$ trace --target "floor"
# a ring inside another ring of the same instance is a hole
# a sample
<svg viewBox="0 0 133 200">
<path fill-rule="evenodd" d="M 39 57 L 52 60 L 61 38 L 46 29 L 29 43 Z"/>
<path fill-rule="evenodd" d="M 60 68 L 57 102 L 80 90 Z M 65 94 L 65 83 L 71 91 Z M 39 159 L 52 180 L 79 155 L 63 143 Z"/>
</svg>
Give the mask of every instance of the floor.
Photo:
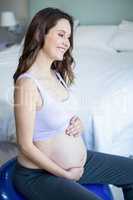
<svg viewBox="0 0 133 200">
<path fill-rule="evenodd" d="M 122 190 L 119 188 L 114 186 L 111 186 L 110 185 L 111 189 L 113 196 L 114 200 L 124 200 Z"/>
</svg>

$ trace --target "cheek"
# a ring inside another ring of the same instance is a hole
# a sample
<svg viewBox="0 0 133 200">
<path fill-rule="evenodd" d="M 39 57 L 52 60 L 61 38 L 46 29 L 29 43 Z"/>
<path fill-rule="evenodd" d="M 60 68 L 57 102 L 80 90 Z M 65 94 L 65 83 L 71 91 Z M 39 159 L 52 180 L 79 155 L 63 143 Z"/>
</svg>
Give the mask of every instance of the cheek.
<svg viewBox="0 0 133 200">
<path fill-rule="evenodd" d="M 49 38 L 45 41 L 44 50 L 45 52 L 50 53 L 51 50 L 52 52 L 53 47 L 54 49 L 55 43 L 55 42 L 53 38 Z"/>
<path fill-rule="evenodd" d="M 53 34 L 48 34 L 45 38 L 45 43 L 47 46 L 52 44 L 54 40 L 54 38 L 55 38 Z"/>
<path fill-rule="evenodd" d="M 59 40 L 59 37 L 55 34 L 51 34 L 48 39 L 48 41 L 54 44 L 55 43 Z"/>
</svg>

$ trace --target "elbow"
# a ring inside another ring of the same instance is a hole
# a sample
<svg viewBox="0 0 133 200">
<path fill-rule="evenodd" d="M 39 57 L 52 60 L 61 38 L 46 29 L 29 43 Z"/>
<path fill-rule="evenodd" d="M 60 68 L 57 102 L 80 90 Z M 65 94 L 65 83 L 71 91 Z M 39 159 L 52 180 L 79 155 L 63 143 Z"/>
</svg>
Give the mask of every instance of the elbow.
<svg viewBox="0 0 133 200">
<path fill-rule="evenodd" d="M 28 155 L 29 155 L 33 148 L 33 143 L 29 144 L 24 144 L 26 143 L 22 144 L 18 144 L 18 148 L 21 153 L 27 156 Z"/>
</svg>

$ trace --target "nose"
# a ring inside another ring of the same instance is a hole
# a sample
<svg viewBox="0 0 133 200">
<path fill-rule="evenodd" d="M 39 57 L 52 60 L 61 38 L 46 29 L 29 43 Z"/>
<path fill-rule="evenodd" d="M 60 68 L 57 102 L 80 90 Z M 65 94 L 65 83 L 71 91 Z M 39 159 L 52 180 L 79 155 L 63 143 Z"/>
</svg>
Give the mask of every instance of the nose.
<svg viewBox="0 0 133 200">
<path fill-rule="evenodd" d="M 65 40 L 64 38 L 63 45 L 66 47 L 64 48 L 69 48 L 70 44 L 70 42 L 68 38 L 66 38 Z"/>
</svg>

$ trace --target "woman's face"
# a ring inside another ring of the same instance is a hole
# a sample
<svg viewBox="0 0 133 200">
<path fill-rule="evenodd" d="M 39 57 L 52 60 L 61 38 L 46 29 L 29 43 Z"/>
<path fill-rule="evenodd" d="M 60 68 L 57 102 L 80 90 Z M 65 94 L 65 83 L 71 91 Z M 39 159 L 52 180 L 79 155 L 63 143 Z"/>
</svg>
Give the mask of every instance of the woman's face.
<svg viewBox="0 0 133 200">
<path fill-rule="evenodd" d="M 70 42 L 69 39 L 71 35 L 71 27 L 69 21 L 65 19 L 60 19 L 55 26 L 50 29 L 48 33 L 45 37 L 45 43 L 43 49 L 44 53 L 53 61 L 58 60 L 63 60 L 64 53 L 68 50 L 70 46 Z"/>
</svg>

